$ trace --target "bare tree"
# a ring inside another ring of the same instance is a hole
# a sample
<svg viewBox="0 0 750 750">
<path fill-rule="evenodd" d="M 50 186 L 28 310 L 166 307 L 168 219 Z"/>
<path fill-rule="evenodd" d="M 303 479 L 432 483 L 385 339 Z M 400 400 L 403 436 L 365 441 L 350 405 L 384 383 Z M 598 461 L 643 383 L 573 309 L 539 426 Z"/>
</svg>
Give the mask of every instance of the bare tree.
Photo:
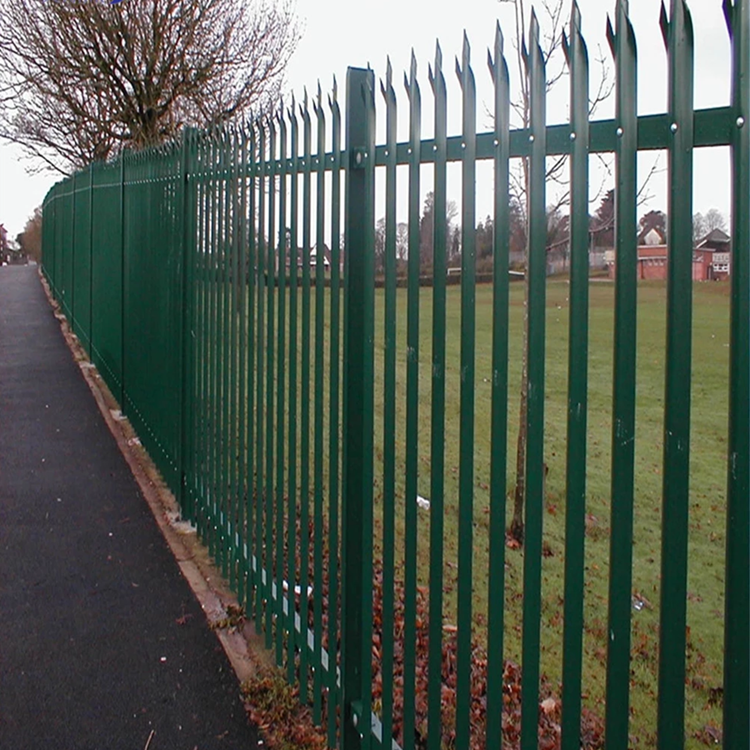
<svg viewBox="0 0 750 750">
<path fill-rule="evenodd" d="M 300 36 L 288 0 L 257 0 L 123 0 L 113 5 L 106 0 L 0 0 L 0 136 L 21 145 L 36 164 L 66 173 L 96 159 L 105 159 L 127 147 L 140 148 L 170 140 L 184 125 L 209 127 L 241 118 L 279 95 L 285 66 Z"/>
<path fill-rule="evenodd" d="M 562 53 L 562 36 L 570 16 L 571 0 L 541 0 L 535 4 L 541 31 L 540 42 L 542 55 L 547 73 L 546 87 L 547 93 L 568 75 L 568 69 Z M 516 478 L 513 513 L 509 534 L 518 544 L 523 544 L 526 489 L 526 432 L 528 385 L 527 343 L 528 335 L 528 277 L 527 273 L 524 300 L 524 331 L 519 408 L 519 427 L 516 456 Z M 530 94 L 526 71 L 522 44 L 530 15 L 531 0 L 496 0 L 501 4 L 511 4 L 514 10 L 516 47 L 515 58 L 520 84 L 520 94 L 511 104 L 517 120 L 522 127 L 527 128 L 530 122 Z M 567 170 L 567 155 L 548 159 L 546 173 L 547 184 L 555 186 L 548 196 L 552 201 L 547 208 L 548 223 L 556 217 L 561 220 L 561 210 L 569 204 L 569 178 Z M 608 100 L 614 92 L 615 84 L 611 63 L 600 48 L 593 61 L 596 67 L 596 83 L 591 89 L 589 99 L 589 117 L 593 116 L 602 103 Z M 517 169 L 511 171 L 511 192 L 527 223 L 528 161 L 520 158 Z M 607 160 L 597 154 L 604 172 L 595 200 L 605 196 L 612 180 L 611 167 Z M 657 157 L 642 183 L 638 193 L 639 204 L 648 200 L 647 186 L 652 176 L 659 171 Z M 568 240 L 561 235 L 556 237 L 549 235 L 547 250 L 557 248 Z"/>
<path fill-rule="evenodd" d="M 707 235 L 705 218 L 699 211 L 693 215 L 693 242 L 697 244 L 699 242 Z"/>
<path fill-rule="evenodd" d="M 719 229 L 726 232 L 727 226 L 726 218 L 722 212 L 715 208 L 711 208 L 705 214 L 704 218 L 706 229 L 706 235 L 715 229 Z"/>
</svg>

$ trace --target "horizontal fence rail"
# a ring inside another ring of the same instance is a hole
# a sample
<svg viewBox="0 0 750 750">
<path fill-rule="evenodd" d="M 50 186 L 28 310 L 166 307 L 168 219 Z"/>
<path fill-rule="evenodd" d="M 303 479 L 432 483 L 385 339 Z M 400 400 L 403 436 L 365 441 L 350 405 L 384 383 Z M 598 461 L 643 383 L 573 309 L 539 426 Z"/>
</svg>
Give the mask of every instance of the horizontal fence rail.
<svg viewBox="0 0 750 750">
<path fill-rule="evenodd" d="M 684 0 L 673 0 L 660 18 L 668 61 L 668 112 L 637 116 L 638 51 L 625 0 L 618 0 L 607 34 L 616 69 L 615 118 L 589 121 L 589 59 L 576 3 L 563 42 L 569 75 L 569 123 L 546 125 L 547 74 L 535 15 L 523 50 L 529 103 L 527 127 L 511 128 L 511 86 L 500 27 L 487 60 L 493 88 L 492 131 L 477 133 L 478 103 L 469 41 L 455 62 L 461 101 L 450 102 L 439 44 L 423 92 L 416 58 L 404 78 L 405 98 L 398 97 L 390 62 L 380 83 L 371 69 L 349 68 L 343 116 L 336 89 L 288 103 L 242 127 L 183 132 L 181 141 L 89 166 L 52 187 L 44 202 L 43 270 L 57 302 L 198 533 L 333 748 L 558 748 L 697 747 L 705 741 L 750 748 L 750 140 L 750 2 L 723 3 L 733 50 L 731 105 L 697 112 L 693 104 L 694 40 L 690 13 Z M 693 282 L 692 194 L 694 150 L 725 145 L 732 153 L 731 279 L 723 296 Z M 668 235 L 666 285 L 638 284 L 637 157 L 653 149 L 668 154 Z M 614 162 L 614 284 L 590 281 L 590 156 L 604 153 Z M 548 280 L 547 173 L 549 156 L 565 157 L 569 176 L 569 279 Z M 525 179 L 526 255 L 523 284 L 511 284 L 512 171 L 521 165 Z M 478 170 L 486 164 L 492 169 L 491 274 L 479 273 Z M 508 535 L 510 500 L 524 483 L 523 539 Z M 712 394 L 728 419 L 715 428 L 700 403 L 710 371 Z M 458 206 L 449 201 L 452 161 L 460 168 Z M 447 135 L 449 105 L 461 110 L 461 133 Z M 720 353 L 706 343 L 717 336 L 728 344 Z M 408 140 L 398 143 L 399 122 L 408 128 Z M 385 142 L 375 144 L 381 115 Z M 428 117 L 433 137 L 421 137 Z"/>
</svg>

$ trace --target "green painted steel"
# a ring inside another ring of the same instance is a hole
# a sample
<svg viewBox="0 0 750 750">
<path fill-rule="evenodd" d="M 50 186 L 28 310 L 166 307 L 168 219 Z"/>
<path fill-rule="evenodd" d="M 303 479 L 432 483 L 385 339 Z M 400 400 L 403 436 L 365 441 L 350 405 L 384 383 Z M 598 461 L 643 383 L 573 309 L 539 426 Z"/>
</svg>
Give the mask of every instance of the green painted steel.
<svg viewBox="0 0 750 750">
<path fill-rule="evenodd" d="M 442 644 L 444 564 L 445 424 L 446 326 L 447 223 L 446 219 L 447 187 L 446 141 L 447 135 L 447 97 L 446 84 L 442 69 L 442 52 L 438 43 L 435 52 L 434 70 L 428 70 L 435 101 L 434 115 L 435 145 L 435 174 L 433 200 L 434 213 L 433 284 L 432 328 L 432 379 L 430 507 L 429 650 L 428 673 L 429 677 L 428 696 L 430 722 L 428 726 L 428 750 L 440 750 L 442 721 Z M 384 724 L 383 734 L 388 735 Z M 393 165 L 395 171 L 395 147 Z M 384 431 L 388 434 L 388 427 L 384 426 Z M 395 256 L 393 274 L 395 278 Z M 395 337 L 395 318 L 393 322 Z"/>
<path fill-rule="evenodd" d="M 268 193 L 267 260 L 265 280 L 267 288 L 267 336 L 265 345 L 267 360 L 266 374 L 265 421 L 266 426 L 265 505 L 265 515 L 264 522 L 265 538 L 263 560 L 263 569 L 266 573 L 265 600 L 265 643 L 267 648 L 271 648 L 273 641 L 273 612 L 271 571 L 273 567 L 274 507 L 274 404 L 276 375 L 275 370 L 275 297 L 274 290 L 277 275 L 275 246 L 276 152 L 276 134 L 275 123 L 270 118 L 267 125 L 269 136 Z"/>
<path fill-rule="evenodd" d="M 509 154 L 510 114 L 510 89 L 508 68 L 504 55 L 504 40 L 498 23 L 495 34 L 494 55 L 488 51 L 488 64 L 494 87 L 494 185 L 493 292 L 491 463 L 490 494 L 489 565 L 488 575 L 491 582 L 488 598 L 487 724 L 486 728 L 487 746 L 502 748 L 502 715 L 504 700 L 503 662 L 505 606 L 505 540 L 507 475 L 506 462 L 508 423 L 509 254 L 510 220 L 509 200 L 510 182 Z"/>
<path fill-rule="evenodd" d="M 750 745 L 750 712 L 746 709 L 750 703 L 750 639 L 746 636 L 750 630 L 750 538 L 750 505 L 747 500 L 750 495 L 750 211 L 747 204 L 750 191 L 750 3 L 742 0 L 724 3 L 732 44 L 732 104 L 733 124 L 730 143 L 732 150 L 732 257 L 730 345 L 728 467 L 724 671 L 724 747 L 745 747 Z"/>
<path fill-rule="evenodd" d="M 287 545 L 287 580 L 289 584 L 287 598 L 288 604 L 294 601 L 294 589 L 292 583 L 297 580 L 296 554 L 297 492 L 297 451 L 298 355 L 298 264 L 299 260 L 298 235 L 299 188 L 298 125 L 295 101 L 292 99 L 289 115 L 290 125 L 292 179 L 290 193 L 290 205 L 289 260 L 290 264 L 289 325 L 289 389 L 288 406 L 290 417 L 288 424 L 288 482 Z M 298 645 L 295 627 L 295 608 L 288 606 L 288 622 L 287 680 L 292 684 L 296 675 L 295 653 Z"/>
<path fill-rule="evenodd" d="M 404 83 L 409 101 L 409 151 L 408 222 L 409 226 L 407 286 L 405 442 L 404 517 L 405 534 L 403 559 L 404 573 L 403 699 L 403 723 L 404 750 L 413 750 L 415 733 L 416 626 L 418 518 L 417 513 L 418 479 L 419 359 L 419 284 L 421 257 L 419 222 L 420 211 L 421 121 L 421 96 L 418 82 L 416 57 L 412 54 L 408 77 L 404 73 Z"/>
<path fill-rule="evenodd" d="M 341 429 L 340 421 L 341 401 L 340 377 L 341 373 L 341 266 L 342 256 L 340 223 L 341 191 L 341 115 L 337 97 L 337 84 L 334 78 L 332 93 L 328 100 L 332 118 L 331 135 L 332 140 L 331 169 L 331 207 L 330 220 L 331 242 L 330 349 L 329 390 L 329 476 L 328 499 L 329 506 L 328 523 L 328 616 L 327 639 L 328 644 L 338 643 L 340 634 L 339 593 L 340 589 L 339 572 L 339 539 L 341 475 L 340 453 Z M 329 646 L 326 687 L 328 742 L 330 748 L 337 747 L 338 713 L 340 694 L 336 665 L 338 656 Z"/>
<path fill-rule="evenodd" d="M 278 244 L 276 254 L 277 259 L 278 316 L 277 335 L 277 375 L 276 379 L 277 397 L 276 428 L 276 473 L 274 495 L 276 518 L 275 561 L 276 581 L 283 577 L 284 564 L 285 458 L 285 398 L 286 364 L 284 353 L 286 332 L 286 306 L 287 222 L 287 174 L 289 167 L 286 157 L 287 138 L 286 123 L 282 107 L 282 114 L 278 119 L 280 151 Z M 283 608 L 284 597 L 280 595 L 276 597 L 274 609 L 275 625 L 275 648 L 277 664 L 282 667 L 284 655 L 283 641 L 286 623 Z"/>
<path fill-rule="evenodd" d="M 617 86 L 616 95 L 617 149 L 615 153 L 616 177 L 615 239 L 616 258 L 612 440 L 610 559 L 606 704 L 606 745 L 613 750 L 625 750 L 629 745 L 630 637 L 631 623 L 635 424 L 636 308 L 636 266 L 637 262 L 636 213 L 636 184 L 637 124 L 636 101 L 632 94 L 636 89 L 636 47 L 634 33 L 628 17 L 628 0 L 618 0 L 616 11 L 616 27 L 614 33 L 608 21 L 609 40 L 615 58 Z"/>
<path fill-rule="evenodd" d="M 692 282 L 693 241 L 692 232 L 692 193 L 684 187 L 693 183 L 693 31 L 691 17 L 684 0 L 672 0 L 669 21 L 662 5 L 662 29 L 669 60 L 669 110 L 673 140 L 669 153 L 670 186 L 668 208 L 667 324 L 663 478 L 661 600 L 662 615 L 659 652 L 659 687 L 658 746 L 663 749 L 684 747 L 688 552 L 688 536 L 691 380 Z"/>
<path fill-rule="evenodd" d="M 456 750 L 468 750 L 470 745 L 471 681 L 473 648 L 472 640 L 473 560 L 475 417 L 476 305 L 476 95 L 474 75 L 470 65 L 470 44 L 465 34 L 461 62 L 456 58 L 456 73 L 462 89 L 462 147 L 464 154 L 462 165 L 462 225 L 460 362 L 461 370 L 459 457 L 458 594 L 457 611 L 458 632 L 456 698 Z"/>
<path fill-rule="evenodd" d="M 386 195 L 385 218 L 386 226 L 384 270 L 385 282 L 384 318 L 383 397 L 383 497 L 382 520 L 383 532 L 382 571 L 382 647 L 380 656 L 382 661 L 382 704 L 383 736 L 392 736 L 394 704 L 394 605 L 396 525 L 396 397 L 397 349 L 396 246 L 397 199 L 396 188 L 397 171 L 396 156 L 397 132 L 397 99 L 393 84 L 392 67 L 388 59 L 385 81 L 380 88 L 386 103 Z"/>
<path fill-rule="evenodd" d="M 526 342 L 527 378 L 526 392 L 527 402 L 525 428 L 527 434 L 526 453 L 526 492 L 523 579 L 523 625 L 521 747 L 525 750 L 536 746 L 539 702 L 542 559 L 542 527 L 545 481 L 544 444 L 546 277 L 546 132 L 546 92 L 545 65 L 539 42 L 539 28 L 536 16 L 532 14 L 528 51 L 525 56 L 529 88 L 530 151 L 527 174 L 529 219 Z"/>
<path fill-rule="evenodd" d="M 348 68 L 347 79 L 345 216 L 354 213 L 361 219 L 357 222 L 347 221 L 345 228 L 345 247 L 347 251 L 345 283 L 346 317 L 344 322 L 345 352 L 343 441 L 346 447 L 344 458 L 342 509 L 343 517 L 342 557 L 346 561 L 342 568 L 341 725 L 342 746 L 346 748 L 370 748 L 372 601 L 373 408 L 374 354 L 373 350 L 374 316 L 374 76 L 371 70 Z"/>
<path fill-rule="evenodd" d="M 588 152 L 589 132 L 589 73 L 587 48 L 581 33 L 581 16 L 577 4 L 573 3 L 571 12 L 570 39 L 564 39 L 564 47 L 570 72 L 570 97 L 572 153 L 570 159 L 571 184 L 570 207 L 570 254 L 571 258 L 569 338 L 567 439 L 566 476 L 566 534 L 562 716 L 561 727 L 561 747 L 565 750 L 578 750 L 582 744 L 580 729 L 584 622 L 586 473 L 588 364 L 589 213 L 588 206 L 589 184 Z"/>
<path fill-rule="evenodd" d="M 635 730 L 652 732 L 661 748 L 683 748 L 690 732 L 686 703 L 689 644 L 691 370 L 694 364 L 692 206 L 693 152 L 705 146 L 727 145 L 732 151 L 733 179 L 725 607 L 723 743 L 730 748 L 750 746 L 750 510 L 750 135 L 750 5 L 744 0 L 724 2 L 733 51 L 731 105 L 694 110 L 692 25 L 685 0 L 673 0 L 661 20 L 669 64 L 669 110 L 637 117 L 636 46 L 626 0 L 618 0 L 608 35 L 616 70 L 616 117 L 592 122 L 589 113 L 589 64 L 576 2 L 562 43 L 570 76 L 569 121 L 547 126 L 545 69 L 536 17 L 531 18 L 524 71 L 531 107 L 529 127 L 512 128 L 512 93 L 500 26 L 488 57 L 493 127 L 477 133 L 478 101 L 467 38 L 456 66 L 462 101 L 445 83 L 440 44 L 427 74 L 433 98 L 422 103 L 417 60 L 412 55 L 401 119 L 389 61 L 376 108 L 374 72 L 349 68 L 343 123 L 335 83 L 326 107 L 321 86 L 313 99 L 267 112 L 243 127 L 184 132 L 179 141 L 89 166 L 56 184 L 44 199 L 43 272 L 54 298 L 202 540 L 276 657 L 276 663 L 326 731 L 328 745 L 348 750 L 537 747 L 548 688 L 563 750 L 587 747 L 586 710 L 603 712 L 606 747 L 626 749 Z M 669 214 L 663 439 L 660 603 L 652 616 L 659 629 L 658 682 L 652 728 L 630 710 L 638 683 L 631 679 L 636 449 L 636 403 L 638 310 L 637 156 L 658 149 L 668 151 Z M 589 162 L 594 154 L 614 155 L 616 205 L 612 407 L 600 416 L 611 425 L 609 581 L 601 603 L 590 598 L 587 535 L 591 366 L 595 332 L 589 329 Z M 527 492 L 521 602 L 518 555 L 505 551 L 511 434 L 513 329 L 522 314 L 509 285 L 513 159 L 525 159 L 528 169 Z M 564 156 L 570 171 L 570 271 L 564 425 L 545 423 L 545 396 L 559 384 L 547 383 L 547 160 Z M 564 558 L 564 589 L 559 592 L 561 687 L 541 683 L 551 633 L 544 620 L 550 600 L 544 558 L 551 535 L 541 520 L 564 506 L 564 538 L 551 539 Z M 584 643 L 585 614 L 599 607 L 605 636 L 594 646 L 602 656 L 603 706 L 586 699 L 590 645 Z M 479 260 L 476 213 L 481 169 L 492 168 L 492 245 Z M 565 493 L 552 502 L 544 487 L 545 463 L 553 439 L 565 449 Z M 491 297 L 476 290 L 478 261 L 492 261 Z M 458 230 L 449 232 L 450 199 L 460 183 Z M 519 650 L 523 691 L 513 694 L 514 655 Z M 521 702 L 520 722 L 507 711 L 516 694 Z M 383 115 L 384 142 L 376 146 L 377 116 Z M 449 283 L 460 258 L 460 288 Z M 460 110 L 460 133 L 447 132 Z M 376 210 L 385 215 L 376 236 Z"/>
<path fill-rule="evenodd" d="M 312 185 L 312 126 L 309 110 L 307 92 L 300 110 L 303 124 L 303 155 L 301 166 L 303 171 L 302 244 L 301 336 L 300 374 L 301 378 L 300 397 L 300 563 L 300 621 L 308 625 L 309 605 L 308 587 L 309 583 L 310 507 L 310 370 L 311 348 L 307 343 L 311 341 L 310 322 L 311 294 L 310 289 Z M 308 701 L 309 664 L 310 656 L 303 642 L 300 655 L 299 675 L 301 700 Z"/>
<path fill-rule="evenodd" d="M 316 177 L 315 331 L 314 394 L 314 432 L 313 485 L 314 511 L 313 576 L 314 582 L 313 597 L 313 635 L 315 643 L 322 643 L 323 627 L 323 597 L 322 592 L 323 570 L 323 526 L 324 406 L 325 333 L 324 326 L 325 307 L 324 286 L 324 277 L 327 258 L 325 254 L 325 230 L 326 208 L 325 192 L 326 166 L 325 152 L 326 132 L 322 92 L 319 84 L 314 107 L 317 129 L 317 151 L 314 162 Z M 315 649 L 312 662 L 313 676 L 313 718 L 316 723 L 322 723 L 322 699 L 323 673 L 320 649 Z"/>
</svg>

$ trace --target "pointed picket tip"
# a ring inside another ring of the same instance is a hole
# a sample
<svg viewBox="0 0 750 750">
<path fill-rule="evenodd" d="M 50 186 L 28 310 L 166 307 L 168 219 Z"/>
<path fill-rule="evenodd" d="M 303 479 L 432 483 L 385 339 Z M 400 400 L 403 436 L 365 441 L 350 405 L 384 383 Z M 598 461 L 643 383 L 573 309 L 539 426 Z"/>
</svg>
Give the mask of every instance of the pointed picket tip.
<svg viewBox="0 0 750 750">
<path fill-rule="evenodd" d="M 309 107 L 309 101 L 308 92 L 306 87 L 304 87 L 303 92 L 303 101 L 300 107 L 300 113 L 302 116 L 304 122 L 308 124 L 310 120 Z"/>
<path fill-rule="evenodd" d="M 318 79 L 316 96 L 313 102 L 313 108 L 316 115 L 319 119 L 324 117 L 323 102 L 323 97 L 322 88 L 319 80 Z"/>
<path fill-rule="evenodd" d="M 609 15 L 608 13 L 606 21 L 606 35 L 607 41 L 611 51 L 612 55 L 616 58 L 616 37 L 614 29 Z"/>
<path fill-rule="evenodd" d="M 732 0 L 723 0 L 722 8 L 726 24 L 730 39 L 733 39 L 734 17 L 734 6 Z"/>
<path fill-rule="evenodd" d="M 668 17 L 666 8 L 664 2 L 662 0 L 661 4 L 659 20 L 659 24 L 666 51 L 669 51 L 669 27 L 670 23 Z"/>
<path fill-rule="evenodd" d="M 566 61 L 569 66 L 571 65 L 570 44 L 566 33 L 564 28 L 561 33 L 561 44 L 562 48 Z"/>
<path fill-rule="evenodd" d="M 680 0 L 684 21 L 686 34 L 692 49 L 694 42 L 694 29 L 691 12 L 687 4 L 686 0 Z"/>
<path fill-rule="evenodd" d="M 496 83 L 496 69 L 502 64 L 504 56 L 504 39 L 499 21 L 496 21 L 495 39 L 494 46 L 494 59 L 491 48 L 487 49 L 487 63 L 493 83 Z"/>
<path fill-rule="evenodd" d="M 338 86 L 336 77 L 334 74 L 332 81 L 332 86 L 331 90 L 328 95 L 328 100 L 329 108 L 334 116 L 337 116 L 338 110 Z"/>
<path fill-rule="evenodd" d="M 411 80 L 416 81 L 417 71 L 417 61 L 414 48 L 413 47 L 411 51 L 410 74 Z"/>
<path fill-rule="evenodd" d="M 387 55 L 385 80 L 381 79 L 380 84 L 381 93 L 385 101 L 388 102 L 389 97 L 392 90 L 392 84 L 393 72 L 390 57 Z"/>
<path fill-rule="evenodd" d="M 462 65 L 468 69 L 470 62 L 470 56 L 471 50 L 468 35 L 464 28 L 463 36 L 462 57 Z"/>
<path fill-rule="evenodd" d="M 521 40 L 521 56 L 524 64 L 527 68 L 529 64 L 529 54 L 528 49 L 526 44 L 526 40 L 525 38 Z"/>
<path fill-rule="evenodd" d="M 537 15 L 535 9 L 532 7 L 529 31 L 529 47 L 536 47 L 539 43 L 540 31 L 540 27 Z"/>
<path fill-rule="evenodd" d="M 577 0 L 574 0 L 572 4 L 571 11 L 571 27 L 575 32 L 580 34 L 582 30 L 582 17 L 580 9 Z"/>
<path fill-rule="evenodd" d="M 442 50 L 440 46 L 439 40 L 436 40 L 435 56 L 434 61 L 434 69 L 432 65 L 428 64 L 428 78 L 434 92 L 437 91 L 436 86 L 440 84 L 443 76 L 442 71 L 442 65 L 443 61 Z"/>
<path fill-rule="evenodd" d="M 504 37 L 499 21 L 496 21 L 495 38 L 495 49 L 496 57 L 498 58 L 504 55 Z"/>
</svg>

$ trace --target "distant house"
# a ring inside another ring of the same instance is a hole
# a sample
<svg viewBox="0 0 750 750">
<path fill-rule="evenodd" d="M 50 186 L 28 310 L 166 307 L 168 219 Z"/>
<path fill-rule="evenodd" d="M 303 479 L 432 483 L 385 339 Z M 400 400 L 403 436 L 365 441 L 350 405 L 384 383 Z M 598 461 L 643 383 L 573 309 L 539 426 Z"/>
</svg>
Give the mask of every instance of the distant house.
<svg viewBox="0 0 750 750">
<path fill-rule="evenodd" d="M 728 278 L 730 274 L 730 251 L 731 241 L 728 235 L 721 230 L 715 229 L 693 247 L 692 264 L 692 277 L 694 281 L 719 280 Z M 668 247 L 660 231 L 652 227 L 642 238 L 644 244 L 639 244 L 637 250 L 637 279 L 665 280 L 667 276 L 668 256 Z M 616 272 L 614 253 L 612 253 L 611 260 L 608 264 L 610 278 L 614 279 Z"/>
<path fill-rule="evenodd" d="M 324 243 L 323 250 L 323 265 L 325 272 L 329 272 L 331 267 L 331 253 L 328 247 Z M 310 267 L 312 271 L 317 268 L 318 251 L 317 246 L 310 249 Z M 300 266 L 301 264 L 301 258 L 300 260 Z"/>
<path fill-rule="evenodd" d="M 286 264 L 287 272 L 290 270 L 292 255 L 296 257 L 296 263 L 298 270 L 298 278 L 301 277 L 303 266 L 303 252 L 302 248 L 298 248 L 296 253 L 292 253 L 288 247 L 286 253 Z M 332 260 L 331 250 L 324 244 L 322 253 L 324 274 L 329 275 L 331 270 Z M 317 246 L 313 246 L 309 252 L 309 265 L 311 277 L 315 277 L 318 259 L 318 253 Z M 343 273 L 343 251 L 340 254 L 340 272 Z"/>
<path fill-rule="evenodd" d="M 700 280 L 723 280 L 729 278 L 731 267 L 731 237 L 719 228 L 713 230 L 700 241 L 694 249 L 694 279 L 696 278 L 695 271 L 695 265 L 699 264 L 701 268 L 700 273 Z"/>
</svg>

